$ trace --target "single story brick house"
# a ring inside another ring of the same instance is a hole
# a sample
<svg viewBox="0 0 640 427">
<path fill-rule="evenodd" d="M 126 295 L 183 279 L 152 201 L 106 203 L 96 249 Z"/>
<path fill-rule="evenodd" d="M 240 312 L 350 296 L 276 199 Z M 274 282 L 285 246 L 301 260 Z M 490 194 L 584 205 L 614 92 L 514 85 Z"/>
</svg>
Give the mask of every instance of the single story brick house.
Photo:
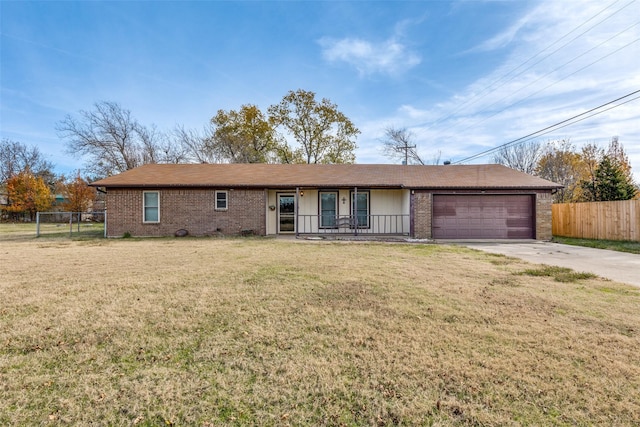
<svg viewBox="0 0 640 427">
<path fill-rule="evenodd" d="M 532 239 L 547 240 L 551 238 L 551 193 L 562 186 L 500 165 L 439 165 L 435 166 L 352 164 L 347 165 L 231 164 L 149 164 L 91 183 L 106 193 L 107 220 L 106 233 L 108 237 L 120 237 L 127 233 L 133 236 L 171 236 L 181 229 L 194 236 L 250 234 L 263 235 L 293 234 L 298 235 L 398 235 L 421 239 Z"/>
</svg>

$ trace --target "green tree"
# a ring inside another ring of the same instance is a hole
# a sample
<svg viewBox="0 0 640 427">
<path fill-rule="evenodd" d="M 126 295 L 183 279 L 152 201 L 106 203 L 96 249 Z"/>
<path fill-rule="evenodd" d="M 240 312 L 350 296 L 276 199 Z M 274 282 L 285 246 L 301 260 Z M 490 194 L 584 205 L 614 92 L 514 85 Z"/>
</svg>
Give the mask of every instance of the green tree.
<svg viewBox="0 0 640 427">
<path fill-rule="evenodd" d="M 634 198 L 636 194 L 637 190 L 633 182 L 629 179 L 623 166 L 614 158 L 608 154 L 605 154 L 595 170 L 595 179 L 592 181 L 583 181 L 582 184 L 589 201 L 604 201 L 627 200 Z"/>
<path fill-rule="evenodd" d="M 42 177 L 37 177 L 28 170 L 26 170 L 8 179 L 7 184 L 8 204 L 7 211 L 15 213 L 29 213 L 31 221 L 34 221 L 37 211 L 46 211 L 50 209 L 53 203 L 53 195 L 49 187 Z"/>
<path fill-rule="evenodd" d="M 623 147 L 619 142 L 618 137 L 613 137 L 606 151 L 598 148 L 593 144 L 588 145 L 583 148 L 583 159 L 587 172 L 586 176 L 580 183 L 583 191 L 581 201 L 601 201 L 626 200 L 634 198 L 638 191 L 633 179 L 630 163 Z"/>
<path fill-rule="evenodd" d="M 230 110 L 230 111 L 219 110 L 211 120 L 214 129 L 213 134 L 206 144 L 220 158 L 233 163 L 264 163 L 272 161 L 275 156 L 276 145 L 276 134 L 274 128 L 256 105 L 243 105 L 239 111 Z"/>
<path fill-rule="evenodd" d="M 270 106 L 268 110 L 271 123 L 277 127 L 282 127 L 300 146 L 292 149 L 288 144 L 283 142 L 279 149 L 280 161 L 288 163 L 296 163 L 301 161 L 305 163 L 353 163 L 355 159 L 355 152 L 356 147 L 355 139 L 360 132 L 346 116 L 338 110 L 337 106 L 324 97 L 319 103 L 315 98 L 315 92 L 300 90 L 288 92 L 279 104 Z"/>
</svg>

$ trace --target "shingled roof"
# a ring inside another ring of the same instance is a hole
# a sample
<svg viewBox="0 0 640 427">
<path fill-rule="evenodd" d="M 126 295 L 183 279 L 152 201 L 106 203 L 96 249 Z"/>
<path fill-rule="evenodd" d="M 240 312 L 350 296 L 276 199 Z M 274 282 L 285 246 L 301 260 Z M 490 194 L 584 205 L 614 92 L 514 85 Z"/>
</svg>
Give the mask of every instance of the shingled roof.
<svg viewBox="0 0 640 427">
<path fill-rule="evenodd" d="M 422 166 L 417 165 L 361 164 L 320 165 L 314 164 L 149 164 L 91 183 L 95 187 L 118 188 L 204 187 L 231 188 L 284 188 L 307 187 L 335 188 L 342 187 L 437 189 L 553 189 L 562 187 L 561 185 L 496 164 L 480 165 L 444 165 Z"/>
</svg>

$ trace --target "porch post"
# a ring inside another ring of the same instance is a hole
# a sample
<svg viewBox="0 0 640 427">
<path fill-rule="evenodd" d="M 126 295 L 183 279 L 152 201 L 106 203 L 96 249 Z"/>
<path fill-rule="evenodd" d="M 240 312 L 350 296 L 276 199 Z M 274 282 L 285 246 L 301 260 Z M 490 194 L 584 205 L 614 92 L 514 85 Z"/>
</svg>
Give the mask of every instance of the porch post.
<svg viewBox="0 0 640 427">
<path fill-rule="evenodd" d="M 299 202 L 300 188 L 296 186 L 295 210 L 295 215 L 294 224 L 295 234 L 297 238 L 299 235 L 298 219 L 299 211 Z"/>
<path fill-rule="evenodd" d="M 354 213 L 355 213 L 354 224 L 354 235 L 357 236 L 358 234 L 358 202 L 358 192 L 357 187 L 354 187 L 354 199 L 351 201 Z"/>
</svg>

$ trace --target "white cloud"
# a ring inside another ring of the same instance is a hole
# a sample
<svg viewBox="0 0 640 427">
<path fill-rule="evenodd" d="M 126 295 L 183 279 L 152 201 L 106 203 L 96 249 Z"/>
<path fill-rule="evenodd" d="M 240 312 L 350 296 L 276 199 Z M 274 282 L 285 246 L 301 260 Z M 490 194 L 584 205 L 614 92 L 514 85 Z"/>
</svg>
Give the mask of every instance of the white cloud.
<svg viewBox="0 0 640 427">
<path fill-rule="evenodd" d="M 512 43 L 519 33 L 527 24 L 531 18 L 531 14 L 528 14 L 514 23 L 514 24 L 477 46 L 469 51 L 489 51 L 502 48 Z"/>
<path fill-rule="evenodd" d="M 443 158 L 461 159 L 540 130 L 634 91 L 639 87 L 640 27 L 636 25 L 638 6 L 637 2 L 615 14 L 626 2 L 605 8 L 604 4 L 592 2 L 586 3 L 545 1 L 539 3 L 521 19 L 478 47 L 478 51 L 494 49 L 509 44 L 510 51 L 500 65 L 485 75 L 478 75 L 474 82 L 462 88 L 450 97 L 434 105 L 401 105 L 390 117 L 400 126 L 409 128 L 414 134 L 421 154 L 442 151 Z M 541 141 L 559 138 L 570 138 L 577 147 L 594 142 L 606 147 L 612 136 L 617 135 L 629 156 L 636 179 L 640 181 L 640 132 L 639 99 L 630 103 L 536 138 Z M 550 48 L 549 46 L 575 28 L 581 28 Z M 491 155 L 475 161 L 491 162 Z M 595 16 L 588 25 L 579 26 Z M 588 29 L 584 35 L 578 35 Z"/>
<path fill-rule="evenodd" d="M 344 62 L 356 68 L 362 75 L 378 73 L 396 75 L 421 63 L 421 57 L 407 48 L 404 44 L 393 38 L 380 43 L 376 43 L 356 38 L 347 38 L 341 39 L 323 38 L 318 41 L 322 48 L 323 57 L 330 62 Z"/>
</svg>

